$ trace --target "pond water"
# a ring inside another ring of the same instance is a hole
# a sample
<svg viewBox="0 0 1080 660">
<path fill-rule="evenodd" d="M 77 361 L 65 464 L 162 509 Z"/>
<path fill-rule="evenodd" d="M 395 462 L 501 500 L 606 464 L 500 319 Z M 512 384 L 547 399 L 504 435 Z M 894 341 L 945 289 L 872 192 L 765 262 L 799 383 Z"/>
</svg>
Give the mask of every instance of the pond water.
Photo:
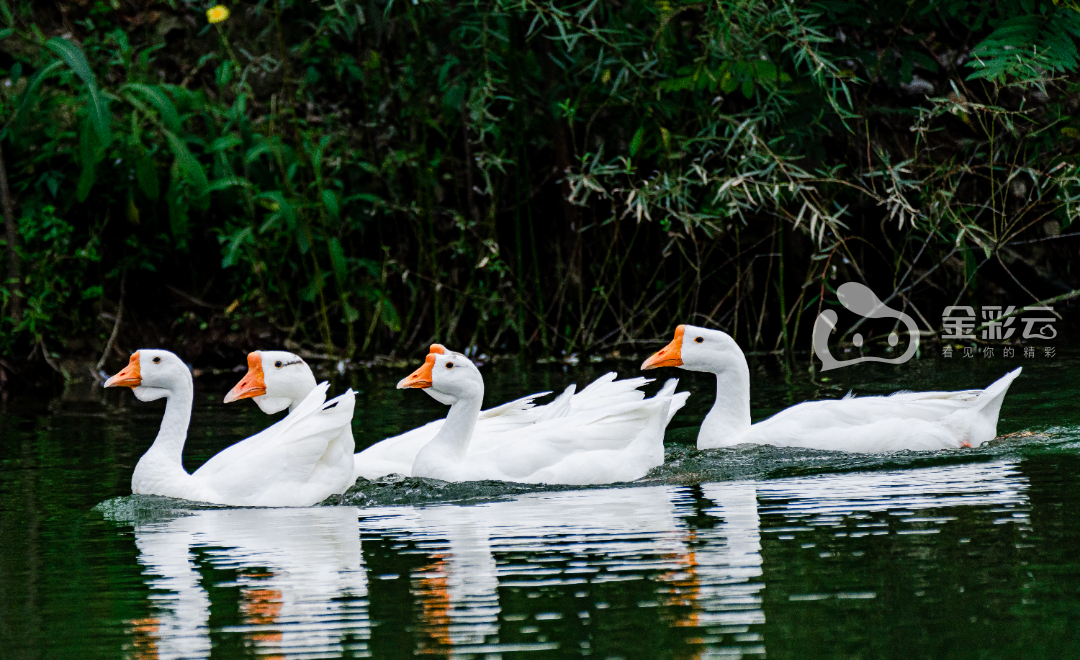
<svg viewBox="0 0 1080 660">
<path fill-rule="evenodd" d="M 131 470 L 156 433 L 163 405 L 137 403 L 129 392 L 74 387 L 54 400 L 12 397 L 0 411 L 0 642 L 4 658 L 245 658 L 408 657 L 419 653 L 492 658 L 587 656 L 602 658 L 969 658 L 1076 657 L 1080 648 L 1080 354 L 1059 353 L 1055 358 L 979 360 L 924 358 L 900 366 L 858 365 L 812 381 L 801 362 L 788 372 L 771 356 L 751 361 L 755 420 L 804 399 L 909 390 L 983 387 L 1020 363 L 1026 367 L 1002 406 L 999 434 L 1016 434 L 979 450 L 876 456 L 746 447 L 698 452 L 692 446 L 695 429 L 711 403 L 711 376 L 679 372 L 683 388 L 695 393 L 669 429 L 669 463 L 634 485 L 586 489 L 542 488 L 489 483 L 454 485 L 411 479 L 361 483 L 343 498 L 308 509 L 234 509 L 129 495 Z M 349 384 L 360 391 L 354 427 L 358 448 L 445 414 L 446 409 L 419 392 L 392 389 L 409 368 L 371 370 L 335 378 L 335 391 Z M 238 376 L 196 378 L 197 403 L 184 461 L 190 471 L 221 449 L 270 423 L 250 402 L 219 403 Z M 539 390 L 557 390 L 614 369 L 633 376 L 637 362 L 537 366 L 507 360 L 484 366 L 489 405 Z"/>
</svg>

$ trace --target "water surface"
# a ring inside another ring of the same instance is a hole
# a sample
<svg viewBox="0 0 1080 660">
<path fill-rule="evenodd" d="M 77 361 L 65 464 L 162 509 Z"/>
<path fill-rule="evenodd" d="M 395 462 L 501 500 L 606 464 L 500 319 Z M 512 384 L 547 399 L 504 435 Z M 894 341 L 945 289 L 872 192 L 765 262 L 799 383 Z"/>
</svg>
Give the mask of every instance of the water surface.
<svg viewBox="0 0 1080 660">
<path fill-rule="evenodd" d="M 2 475 L 0 483 L 0 641 L 6 657 L 93 658 L 404 657 L 422 653 L 466 657 L 780 658 L 921 657 L 978 658 L 1061 657 L 1080 654 L 1080 418 L 1075 354 L 1026 364 L 1003 406 L 999 433 L 1022 433 L 980 450 L 875 456 L 749 447 L 698 452 L 688 443 L 712 399 L 708 376 L 678 372 L 695 396 L 673 424 L 668 463 L 637 485 L 577 490 L 484 484 L 449 485 L 414 479 L 361 483 L 340 502 L 308 509 L 233 509 L 128 495 L 131 470 L 156 433 L 162 406 L 135 402 L 129 392 L 111 392 L 101 401 L 76 388 L 53 400 L 11 399 L 0 416 Z M 804 399 L 913 389 L 983 387 L 1013 366 L 1005 360 L 917 360 L 901 367 L 850 368 L 823 382 L 764 358 L 752 363 L 755 420 Z M 446 413 L 422 393 L 392 390 L 401 373 L 374 369 L 337 380 L 360 390 L 354 434 L 360 447 Z M 270 422 L 251 405 L 218 403 L 233 381 L 199 377 L 195 415 L 185 459 L 188 469 Z M 490 405 L 534 391 L 585 382 L 614 367 L 633 374 L 632 364 L 528 367 L 500 362 L 484 367 Z"/>
</svg>

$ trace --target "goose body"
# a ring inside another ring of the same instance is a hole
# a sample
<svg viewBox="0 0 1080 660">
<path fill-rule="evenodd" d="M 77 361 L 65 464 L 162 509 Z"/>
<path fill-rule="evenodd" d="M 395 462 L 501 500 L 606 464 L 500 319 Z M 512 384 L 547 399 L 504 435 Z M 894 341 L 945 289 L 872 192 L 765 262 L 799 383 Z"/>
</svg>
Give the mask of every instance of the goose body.
<svg viewBox="0 0 1080 660">
<path fill-rule="evenodd" d="M 749 370 L 744 354 L 732 338 L 721 331 L 683 325 L 676 330 L 675 340 L 643 363 L 643 369 L 671 366 L 716 374 L 718 396 L 703 423 L 697 441 L 698 449 L 725 447 L 746 443 L 866 453 L 906 450 L 935 450 L 978 446 L 994 438 L 1001 404 L 1011 383 L 1021 372 L 1020 368 L 1011 371 L 985 389 L 948 392 L 901 392 L 886 396 L 848 397 L 838 400 L 809 401 L 791 407 L 755 424 L 750 421 Z"/>
<path fill-rule="evenodd" d="M 449 352 L 434 344 L 422 367 L 398 384 L 399 388 L 432 389 L 435 398 L 452 406 L 436 435 L 417 452 L 411 471 L 411 475 L 451 481 L 494 480 L 528 483 L 599 484 L 634 480 L 642 477 L 653 467 L 662 464 L 664 431 L 673 411 L 685 404 L 688 393 L 675 393 L 676 379 L 670 380 L 655 397 L 644 399 L 642 395 L 575 410 L 565 402 L 574 396 L 571 388 L 551 405 L 562 402 L 567 409 L 564 415 L 547 417 L 503 432 L 491 430 L 485 444 L 475 447 L 471 445 L 479 419 L 484 391 L 483 380 L 478 370 L 463 354 Z"/>
<path fill-rule="evenodd" d="M 133 354 L 129 366 L 105 382 L 105 387 L 120 386 L 131 387 L 136 397 L 145 402 L 166 397 L 166 409 L 157 438 L 137 464 L 132 477 L 132 493 L 157 495 L 211 503 L 238 506 L 310 506 L 334 494 L 343 493 L 352 483 L 351 463 L 341 458 L 352 453 L 351 421 L 354 405 L 353 391 L 326 402 L 327 383 L 319 384 L 283 419 L 261 432 L 221 451 L 193 473 L 187 473 L 182 464 L 182 453 L 190 421 L 193 396 L 191 373 L 180 359 L 168 351 L 143 349 Z"/>
<path fill-rule="evenodd" d="M 600 377 L 578 393 L 572 384 L 553 401 L 547 404 L 536 405 L 532 401 L 551 392 L 539 392 L 480 412 L 469 446 L 469 452 L 477 452 L 498 447 L 514 438 L 512 432 L 546 421 L 563 418 L 569 415 L 605 410 L 610 406 L 640 402 L 646 396 L 639 388 L 649 382 L 645 377 L 617 380 L 617 373 L 611 372 Z M 385 439 L 351 456 L 355 477 L 375 479 L 391 474 L 411 476 L 414 462 L 421 449 L 437 435 L 446 419 L 439 419 L 396 436 Z M 315 386 L 315 379 L 309 367 L 299 356 L 283 351 L 261 351 L 261 364 L 266 365 L 267 387 L 276 386 L 276 391 L 249 394 L 264 412 L 272 415 L 287 406 L 296 407 Z M 681 407 L 681 403 L 670 407 L 668 420 Z M 424 389 L 435 398 L 441 400 L 431 389 Z"/>
<path fill-rule="evenodd" d="M 567 415 L 602 410 L 608 406 L 638 402 L 644 399 L 644 393 L 637 389 L 649 381 L 644 378 L 616 380 L 617 374 L 612 372 L 600 377 L 580 392 L 572 385 L 553 401 L 545 405 L 534 405 L 533 400 L 551 392 L 536 393 L 479 413 L 468 451 L 474 452 L 497 447 L 511 440 L 513 431 L 524 429 L 540 422 L 563 418 Z M 354 458 L 355 476 L 374 479 L 391 474 L 411 476 L 414 462 L 421 449 L 437 435 L 446 419 L 440 419 L 394 437 L 387 438 L 356 454 Z M 670 416 L 674 414 L 681 405 L 670 407 Z"/>
</svg>

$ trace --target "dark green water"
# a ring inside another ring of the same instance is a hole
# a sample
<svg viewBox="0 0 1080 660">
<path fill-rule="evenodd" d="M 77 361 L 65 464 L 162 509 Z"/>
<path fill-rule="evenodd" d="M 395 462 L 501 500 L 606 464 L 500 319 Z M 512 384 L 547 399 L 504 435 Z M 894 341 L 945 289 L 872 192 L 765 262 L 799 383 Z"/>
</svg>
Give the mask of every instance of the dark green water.
<svg viewBox="0 0 1080 660">
<path fill-rule="evenodd" d="M 157 498 L 128 498 L 131 469 L 156 433 L 162 405 L 138 403 L 126 390 L 96 400 L 78 387 L 53 401 L 12 397 L 0 411 L 0 652 L 2 658 L 407 657 L 418 653 L 483 657 L 591 656 L 601 658 L 1032 658 L 1080 657 L 1080 354 L 1046 359 L 922 359 L 900 366 L 862 365 L 830 373 L 830 382 L 814 383 L 800 372 L 788 377 L 770 357 L 752 363 L 755 419 L 804 399 L 907 390 L 983 387 L 1019 363 L 1026 367 L 1005 401 L 998 433 L 1032 432 L 980 450 L 866 457 L 753 447 L 701 452 L 684 443 L 711 403 L 710 377 L 682 372 L 683 388 L 696 393 L 669 433 L 669 463 L 636 486 L 566 491 L 482 484 L 446 486 L 416 479 L 359 484 L 340 505 L 298 510 L 203 508 Z M 360 389 L 354 433 L 360 447 L 444 414 L 445 409 L 421 393 L 392 389 L 406 369 L 363 372 L 334 383 Z M 198 378 L 197 405 L 185 458 L 188 469 L 269 423 L 250 403 L 219 404 L 232 379 Z M 505 361 L 484 367 L 490 403 L 590 379 L 614 367 L 632 375 L 635 365 L 525 366 Z"/>
</svg>

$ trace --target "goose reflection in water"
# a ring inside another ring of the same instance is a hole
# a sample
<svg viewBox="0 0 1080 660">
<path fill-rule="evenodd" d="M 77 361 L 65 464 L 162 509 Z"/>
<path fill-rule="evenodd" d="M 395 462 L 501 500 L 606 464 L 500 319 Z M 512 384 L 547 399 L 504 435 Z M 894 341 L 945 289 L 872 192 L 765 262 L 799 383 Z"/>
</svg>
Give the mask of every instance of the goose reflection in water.
<svg viewBox="0 0 1080 660">
<path fill-rule="evenodd" d="M 694 487 L 664 486 L 539 493 L 484 504 L 370 508 L 329 507 L 303 510 L 199 510 L 182 519 L 136 526 L 136 541 L 154 593 L 155 618 L 129 622 L 133 653 L 140 657 L 209 657 L 209 597 L 202 587 L 193 550 L 212 567 L 237 571 L 242 625 L 215 628 L 214 633 L 239 634 L 263 656 L 380 654 L 368 620 L 367 585 L 359 538 L 378 540 L 391 551 L 391 563 L 410 553 L 408 587 L 394 598 L 410 598 L 417 623 L 384 640 L 417 653 L 481 655 L 523 651 L 582 651 L 593 648 L 605 655 L 640 656 L 654 651 L 677 657 L 763 657 L 766 651 L 767 623 L 763 604 L 766 583 L 784 585 L 791 577 L 762 550 L 763 534 L 773 543 L 800 543 L 799 534 L 853 522 L 858 534 L 925 532 L 927 526 L 949 525 L 949 516 L 919 517 L 918 510 L 969 508 L 991 519 L 1004 511 L 1022 522 L 1028 483 L 1011 462 L 709 484 Z M 892 530 L 881 528 L 875 517 L 889 519 Z"/>
<path fill-rule="evenodd" d="M 214 633 L 237 634 L 260 655 L 284 657 L 313 653 L 339 655 L 344 651 L 364 652 L 369 631 L 366 608 L 367 586 L 357 527 L 357 509 L 350 507 L 327 507 L 307 509 L 247 509 L 195 510 L 173 520 L 135 524 L 135 539 L 148 580 L 155 617 L 131 622 L 133 655 L 138 658 L 204 658 L 210 656 L 210 597 L 199 569 L 207 565 L 215 569 L 234 572 L 236 581 L 214 587 L 236 586 L 240 589 L 239 625 L 216 628 Z"/>
<path fill-rule="evenodd" d="M 505 501 L 468 506 L 442 505 L 423 508 L 370 509 L 363 512 L 360 523 L 364 533 L 385 537 L 429 554 L 430 561 L 412 574 L 413 592 L 420 603 L 421 633 L 415 651 L 467 654 L 554 650 L 568 643 L 539 633 L 561 620 L 577 619 L 587 634 L 570 644 L 588 649 L 589 622 L 610 604 L 597 601 L 607 585 L 648 580 L 653 586 L 642 591 L 650 600 L 636 604 L 646 607 L 686 610 L 686 619 L 694 622 L 701 593 L 724 592 L 726 585 L 743 584 L 761 574 L 753 483 L 717 485 L 729 495 L 719 508 L 717 526 L 706 531 L 693 530 L 683 519 L 691 510 L 686 488 L 667 486 L 534 494 Z M 593 597 L 575 605 L 571 611 L 520 612 L 521 605 L 548 589 L 567 589 L 579 598 Z M 747 616 L 739 615 L 738 621 L 764 622 L 759 598 Z M 509 602 L 500 603 L 500 595 L 521 592 L 525 599 L 508 595 Z M 738 610 L 747 609 L 745 599 L 739 599 Z M 755 594 L 760 584 L 743 590 Z"/>
</svg>

